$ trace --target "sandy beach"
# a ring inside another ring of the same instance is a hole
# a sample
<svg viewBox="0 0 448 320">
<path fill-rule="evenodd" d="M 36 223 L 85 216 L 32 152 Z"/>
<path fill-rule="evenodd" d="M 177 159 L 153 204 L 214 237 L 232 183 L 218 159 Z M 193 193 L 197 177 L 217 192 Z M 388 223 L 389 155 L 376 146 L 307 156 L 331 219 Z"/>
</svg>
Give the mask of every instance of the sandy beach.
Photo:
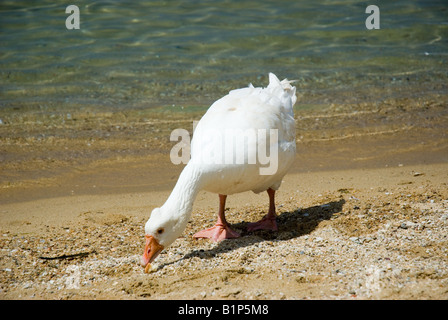
<svg viewBox="0 0 448 320">
<path fill-rule="evenodd" d="M 2 156 L 0 191 L 0 299 L 448 299 L 448 135 L 447 95 L 430 95 L 414 99 L 392 99 L 377 103 L 326 105 L 319 108 L 298 107 L 295 112 L 297 127 L 297 157 L 291 172 L 287 174 L 277 196 L 278 232 L 246 232 L 246 223 L 260 219 L 267 211 L 268 199 L 266 194 L 244 193 L 228 197 L 226 214 L 233 227 L 242 234 L 242 238 L 215 243 L 191 238 L 194 233 L 215 223 L 218 195 L 202 192 L 197 197 L 191 219 L 182 237 L 158 257 L 150 274 L 145 274 L 139 262 L 144 246 L 144 225 L 152 209 L 164 203 L 183 168 L 169 161 L 169 150 L 175 144 L 169 141 L 169 133 L 176 128 L 192 129 L 192 121 L 199 119 L 205 108 L 186 106 L 184 112 L 170 112 L 169 107 L 115 112 L 84 109 L 63 111 L 48 109 L 12 109 L 2 116 L 0 152 Z"/>
</svg>

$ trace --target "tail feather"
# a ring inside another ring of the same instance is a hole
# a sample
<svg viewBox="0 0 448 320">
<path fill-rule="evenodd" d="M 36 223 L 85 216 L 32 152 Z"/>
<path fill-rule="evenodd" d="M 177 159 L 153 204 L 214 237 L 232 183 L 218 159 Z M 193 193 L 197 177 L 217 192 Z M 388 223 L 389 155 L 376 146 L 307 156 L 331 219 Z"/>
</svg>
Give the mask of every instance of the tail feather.
<svg viewBox="0 0 448 320">
<path fill-rule="evenodd" d="M 278 86 L 282 87 L 285 90 L 289 89 L 292 90 L 293 86 L 291 86 L 291 84 L 299 80 L 289 80 L 285 78 L 281 82 L 274 73 L 269 73 L 269 83 L 268 88 L 278 87 Z"/>
<path fill-rule="evenodd" d="M 269 83 L 268 88 L 274 88 L 279 86 L 282 87 L 282 85 L 280 81 L 275 74 L 271 73 L 269 73 Z"/>
<path fill-rule="evenodd" d="M 267 88 L 273 90 L 273 92 L 277 91 L 279 87 L 282 91 L 278 93 L 279 95 L 284 97 L 285 92 L 287 96 L 288 97 L 286 98 L 291 100 L 291 108 L 295 103 L 297 99 L 296 92 L 296 87 L 291 85 L 291 83 L 298 81 L 296 80 L 291 80 L 285 79 L 281 81 L 279 80 L 275 74 L 271 73 L 269 73 L 269 84 Z"/>
</svg>

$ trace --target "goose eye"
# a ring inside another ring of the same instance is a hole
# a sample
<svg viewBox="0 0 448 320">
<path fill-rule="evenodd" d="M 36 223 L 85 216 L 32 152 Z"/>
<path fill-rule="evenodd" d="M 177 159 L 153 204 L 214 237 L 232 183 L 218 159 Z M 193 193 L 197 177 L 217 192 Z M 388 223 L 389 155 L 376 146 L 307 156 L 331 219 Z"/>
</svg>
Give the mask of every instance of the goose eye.
<svg viewBox="0 0 448 320">
<path fill-rule="evenodd" d="M 164 228 L 159 228 L 157 231 L 158 234 L 162 234 L 164 232 Z"/>
</svg>

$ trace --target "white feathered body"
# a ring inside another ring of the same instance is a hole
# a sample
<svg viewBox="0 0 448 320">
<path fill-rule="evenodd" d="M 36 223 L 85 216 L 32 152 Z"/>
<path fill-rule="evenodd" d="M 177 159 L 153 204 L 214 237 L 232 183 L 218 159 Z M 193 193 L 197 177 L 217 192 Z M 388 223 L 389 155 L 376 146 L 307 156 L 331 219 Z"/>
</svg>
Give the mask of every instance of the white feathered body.
<svg viewBox="0 0 448 320">
<path fill-rule="evenodd" d="M 234 90 L 214 103 L 198 123 L 194 132 L 191 147 L 191 164 L 196 163 L 203 176 L 208 178 L 203 179 L 201 189 L 216 193 L 228 195 L 251 190 L 257 193 L 271 188 L 277 191 L 284 176 L 293 163 L 296 151 L 295 134 L 295 123 L 293 113 L 293 107 L 296 100 L 295 89 L 286 79 L 280 82 L 275 75 L 269 74 L 270 82 L 267 88 L 256 88 L 251 85 L 246 88 Z M 259 152 L 268 156 L 271 161 L 277 161 L 277 168 L 273 174 L 260 174 L 260 168 L 265 168 L 272 164 L 261 163 L 258 157 Z M 247 133 L 249 137 L 257 137 L 256 141 L 248 138 L 244 139 L 244 156 L 242 161 L 235 159 L 241 156 L 241 149 L 237 149 L 236 143 L 228 143 L 234 139 L 240 138 L 239 133 Z M 221 161 L 204 161 L 204 155 L 220 155 Z M 279 139 L 269 138 L 270 129 L 276 130 Z M 226 156 L 230 152 L 234 155 L 233 161 L 226 161 Z M 255 163 L 250 159 L 251 154 L 258 154 Z M 269 154 L 276 150 L 278 154 L 278 159 Z"/>
</svg>

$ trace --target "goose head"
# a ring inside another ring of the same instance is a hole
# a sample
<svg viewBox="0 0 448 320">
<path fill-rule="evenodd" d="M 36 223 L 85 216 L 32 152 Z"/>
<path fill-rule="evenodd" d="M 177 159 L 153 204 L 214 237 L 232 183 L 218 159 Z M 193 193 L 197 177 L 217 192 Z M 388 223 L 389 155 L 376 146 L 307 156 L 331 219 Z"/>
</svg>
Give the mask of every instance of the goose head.
<svg viewBox="0 0 448 320">
<path fill-rule="evenodd" d="M 181 234 L 185 227 L 183 227 L 182 219 L 179 219 L 175 214 L 162 207 L 160 208 L 155 208 L 152 212 L 148 220 L 145 225 L 145 241 L 146 239 L 145 249 L 141 261 L 142 266 L 144 267 L 153 262 L 164 248 L 166 248 L 174 242 Z"/>
</svg>

